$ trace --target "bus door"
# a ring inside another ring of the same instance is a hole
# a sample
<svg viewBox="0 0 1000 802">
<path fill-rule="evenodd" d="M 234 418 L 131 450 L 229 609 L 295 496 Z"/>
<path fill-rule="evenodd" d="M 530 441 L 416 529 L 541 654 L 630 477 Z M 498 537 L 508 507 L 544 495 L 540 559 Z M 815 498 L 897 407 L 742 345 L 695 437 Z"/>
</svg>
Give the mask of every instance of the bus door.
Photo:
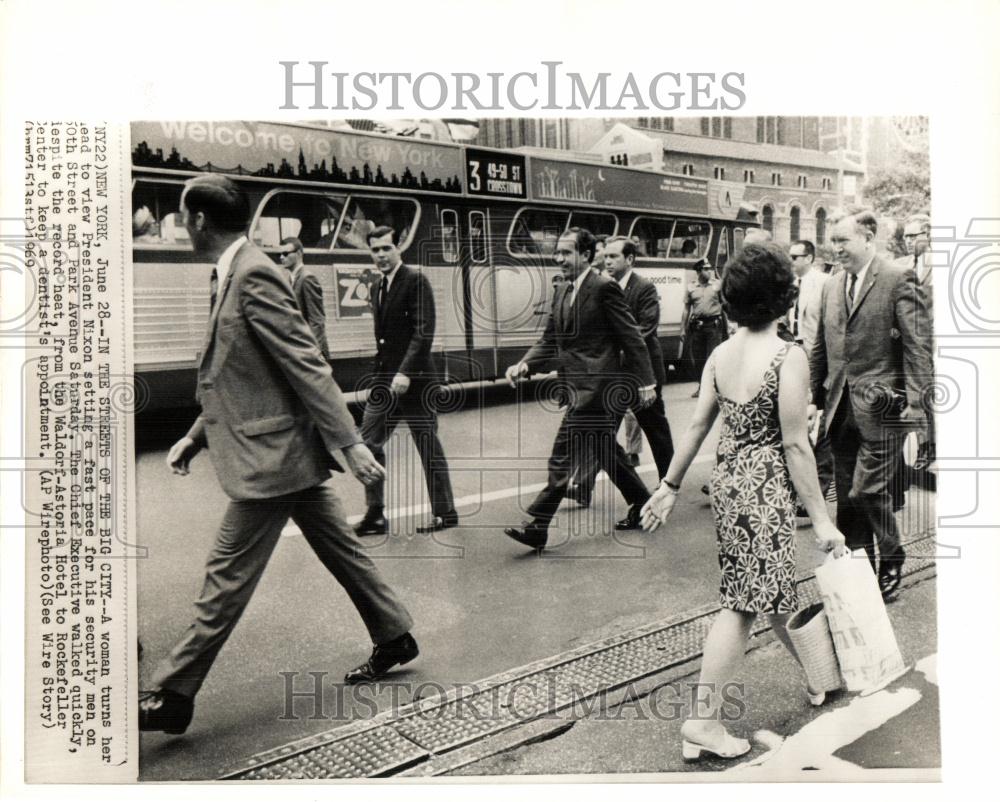
<svg viewBox="0 0 1000 802">
<path fill-rule="evenodd" d="M 476 380 L 496 376 L 496 298 L 492 267 L 493 255 L 489 210 L 484 206 L 443 208 L 441 212 L 442 237 L 444 242 L 444 262 L 455 264 L 458 269 L 453 273 L 447 328 L 451 335 L 444 348 L 449 360 L 449 376 L 468 380 Z"/>
</svg>

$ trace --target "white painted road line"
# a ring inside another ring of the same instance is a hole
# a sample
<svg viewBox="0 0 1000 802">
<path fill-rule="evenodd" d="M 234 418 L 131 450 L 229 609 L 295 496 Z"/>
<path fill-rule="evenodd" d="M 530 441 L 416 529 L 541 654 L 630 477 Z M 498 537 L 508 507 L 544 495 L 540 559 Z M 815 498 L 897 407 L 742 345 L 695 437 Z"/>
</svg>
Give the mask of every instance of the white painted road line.
<svg viewBox="0 0 1000 802">
<path fill-rule="evenodd" d="M 545 487 L 545 483 L 535 483 L 536 484 L 514 486 L 484 493 L 476 493 L 455 499 L 455 510 L 472 507 L 479 507 L 486 503 L 527 494 L 535 494 Z M 389 519 L 423 514 L 428 515 L 432 511 L 428 502 L 422 504 L 392 509 L 386 513 Z M 290 523 L 282 530 L 282 537 L 302 535 L 297 525 Z M 716 460 L 714 453 L 706 453 L 696 457 L 693 462 L 697 464 Z M 656 465 L 651 463 L 636 467 L 637 473 L 647 473 L 655 471 Z M 348 516 L 347 522 L 352 525 L 362 521 L 363 514 Z M 596 481 L 607 481 L 606 475 L 601 473 Z"/>
<path fill-rule="evenodd" d="M 882 726 L 920 701 L 923 696 L 916 688 L 900 687 L 893 691 L 883 690 L 866 697 L 856 696 L 847 704 L 821 714 L 806 724 L 797 732 L 785 738 L 766 730 L 757 731 L 752 738 L 768 750 L 753 761 L 727 769 L 729 773 L 753 773 L 765 769 L 767 778 L 772 780 L 807 769 L 839 772 L 838 779 L 845 779 L 843 772 L 862 772 L 864 768 L 835 757 L 836 752 Z M 916 667 L 933 683 L 936 663 L 936 655 L 930 655 L 919 662 Z"/>
</svg>

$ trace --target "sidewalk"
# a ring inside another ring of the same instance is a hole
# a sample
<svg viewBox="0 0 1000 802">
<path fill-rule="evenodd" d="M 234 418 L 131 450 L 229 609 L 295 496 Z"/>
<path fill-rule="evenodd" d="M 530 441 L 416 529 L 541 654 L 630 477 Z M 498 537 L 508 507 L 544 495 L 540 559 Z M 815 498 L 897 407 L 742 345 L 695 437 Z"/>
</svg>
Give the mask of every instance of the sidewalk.
<svg viewBox="0 0 1000 802">
<path fill-rule="evenodd" d="M 867 698 L 841 692 L 820 708 L 810 708 L 799 669 L 771 633 L 755 639 L 738 682 L 745 684 L 745 714 L 728 725 L 732 733 L 752 740 L 753 750 L 744 758 L 733 762 L 712 758 L 689 764 L 682 761 L 679 732 L 683 710 L 670 704 L 689 697 L 691 684 L 697 680 L 697 664 L 685 666 L 683 675 L 655 678 L 636 690 L 643 698 L 626 698 L 574 721 L 568 714 L 564 728 L 546 733 L 543 740 L 489 756 L 451 772 L 450 776 L 641 774 L 702 771 L 730 771 L 732 781 L 799 779 L 856 779 L 867 769 L 906 769 L 910 778 L 938 780 L 940 763 L 940 737 L 936 658 L 936 580 L 930 571 L 910 584 L 888 608 L 904 658 L 913 669 L 886 689 Z M 804 778 L 802 771 L 821 772 Z"/>
</svg>

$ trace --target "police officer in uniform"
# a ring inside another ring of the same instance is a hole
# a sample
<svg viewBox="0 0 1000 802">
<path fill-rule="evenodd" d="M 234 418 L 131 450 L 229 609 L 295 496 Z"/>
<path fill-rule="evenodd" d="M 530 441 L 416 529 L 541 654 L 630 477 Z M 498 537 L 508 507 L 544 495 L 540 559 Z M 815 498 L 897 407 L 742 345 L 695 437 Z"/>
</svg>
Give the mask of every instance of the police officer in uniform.
<svg viewBox="0 0 1000 802">
<path fill-rule="evenodd" d="M 700 383 L 700 379 L 709 355 L 716 346 L 726 339 L 726 326 L 720 298 L 721 281 L 716 277 L 709 261 L 703 258 L 696 263 L 695 267 L 698 273 L 698 280 L 688 286 L 685 298 L 685 308 L 681 324 L 688 346 L 696 381 Z M 691 397 L 697 397 L 699 393 L 697 388 Z"/>
</svg>

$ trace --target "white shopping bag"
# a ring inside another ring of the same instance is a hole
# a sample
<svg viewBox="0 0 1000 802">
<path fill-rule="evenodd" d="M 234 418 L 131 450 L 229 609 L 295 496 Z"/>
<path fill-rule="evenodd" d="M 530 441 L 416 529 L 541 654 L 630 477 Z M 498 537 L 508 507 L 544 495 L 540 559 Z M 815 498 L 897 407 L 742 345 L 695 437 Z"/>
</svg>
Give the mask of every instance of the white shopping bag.
<svg viewBox="0 0 1000 802">
<path fill-rule="evenodd" d="M 858 550 L 834 559 L 832 554 L 815 571 L 842 675 L 847 689 L 867 695 L 884 687 L 908 670 L 899 649 L 876 579 L 864 550 Z"/>
</svg>

